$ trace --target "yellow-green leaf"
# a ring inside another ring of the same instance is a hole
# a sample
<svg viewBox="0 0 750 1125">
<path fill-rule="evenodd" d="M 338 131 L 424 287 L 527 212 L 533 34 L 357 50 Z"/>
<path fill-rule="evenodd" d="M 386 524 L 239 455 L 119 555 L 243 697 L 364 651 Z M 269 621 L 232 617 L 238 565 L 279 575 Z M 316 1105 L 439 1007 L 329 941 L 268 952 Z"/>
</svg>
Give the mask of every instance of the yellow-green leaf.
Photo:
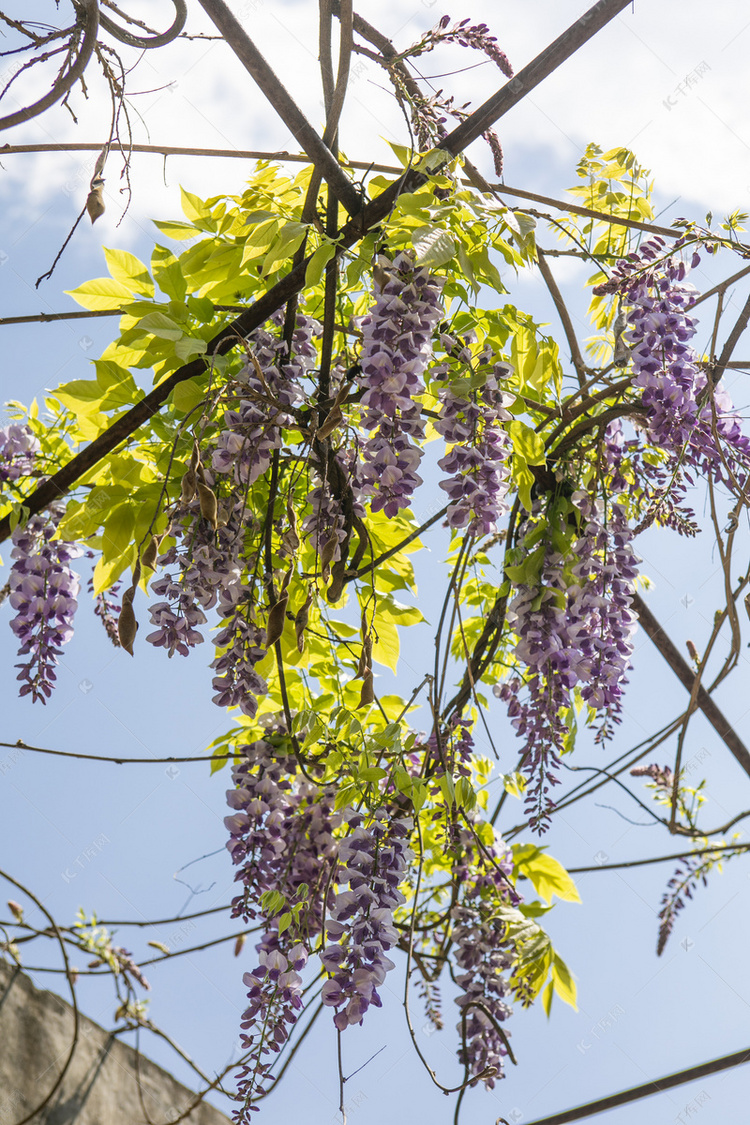
<svg viewBox="0 0 750 1125">
<path fill-rule="evenodd" d="M 145 264 L 132 254 L 123 250 L 103 247 L 108 269 L 113 278 L 126 286 L 133 292 L 148 297 L 154 297 L 154 283 Z"/>
<path fill-rule="evenodd" d="M 537 892 L 547 903 L 551 902 L 554 896 L 566 901 L 581 902 L 575 883 L 562 865 L 555 859 L 533 845 L 513 845 L 514 864 L 519 874 L 529 879 Z"/>
<path fill-rule="evenodd" d="M 552 983 L 557 994 L 564 1002 L 577 1011 L 577 991 L 575 982 L 566 964 L 556 952 L 554 955 L 551 973 L 552 977 Z"/>
<path fill-rule="evenodd" d="M 521 455 L 527 465 L 540 465 L 545 463 L 545 452 L 544 441 L 541 435 L 522 421 L 515 420 L 510 423 L 508 428 L 515 452 Z"/>
<path fill-rule="evenodd" d="M 314 253 L 311 258 L 306 269 L 305 288 L 313 287 L 319 284 L 325 267 L 335 254 L 335 246 L 331 243 L 325 242 Z"/>
<path fill-rule="evenodd" d="M 130 288 L 112 277 L 104 277 L 90 280 L 75 289 L 66 292 L 85 308 L 94 311 L 122 307 L 133 300 L 133 294 Z"/>
</svg>

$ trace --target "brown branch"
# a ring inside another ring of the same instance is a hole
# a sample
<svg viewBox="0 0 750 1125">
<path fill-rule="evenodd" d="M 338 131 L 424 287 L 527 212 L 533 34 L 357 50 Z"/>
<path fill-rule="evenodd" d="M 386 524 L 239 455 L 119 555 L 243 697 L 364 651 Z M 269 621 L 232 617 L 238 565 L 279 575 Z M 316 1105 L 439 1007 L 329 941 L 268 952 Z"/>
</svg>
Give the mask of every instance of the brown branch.
<svg viewBox="0 0 750 1125">
<path fill-rule="evenodd" d="M 25 323 L 43 323 L 66 320 L 129 315 L 126 310 L 120 309 L 114 309 L 32 314 L 23 316 L 0 318 L 0 326 Z M 215 305 L 214 309 L 218 312 L 235 311 L 242 311 L 248 306 L 238 305 Z"/>
<path fill-rule="evenodd" d="M 351 216 L 357 215 L 362 207 L 360 196 L 331 151 L 308 121 L 223 0 L 199 0 L 201 5 L 223 36 L 230 47 L 307 154 L 310 160 L 326 179 L 332 190 Z"/>
<path fill-rule="evenodd" d="M 640 623 L 669 666 L 689 693 L 692 691 L 695 675 L 672 641 L 667 635 L 638 593 L 633 596 L 632 606 L 639 618 Z M 745 771 L 750 775 L 750 753 L 731 725 L 702 685 L 697 693 L 697 705 L 711 724 Z"/>
<path fill-rule="evenodd" d="M 711 371 L 711 381 L 714 386 L 720 381 L 725 368 L 731 357 L 735 347 L 746 328 L 750 317 L 750 296 L 746 302 L 741 311 L 739 316 L 732 329 L 716 364 Z"/>
<path fill-rule="evenodd" d="M 582 355 L 568 310 L 558 286 L 546 260 L 544 251 L 538 249 L 537 264 L 554 303 L 565 333 L 571 353 L 571 359 L 576 371 L 580 388 L 586 384 L 587 368 Z"/>
</svg>

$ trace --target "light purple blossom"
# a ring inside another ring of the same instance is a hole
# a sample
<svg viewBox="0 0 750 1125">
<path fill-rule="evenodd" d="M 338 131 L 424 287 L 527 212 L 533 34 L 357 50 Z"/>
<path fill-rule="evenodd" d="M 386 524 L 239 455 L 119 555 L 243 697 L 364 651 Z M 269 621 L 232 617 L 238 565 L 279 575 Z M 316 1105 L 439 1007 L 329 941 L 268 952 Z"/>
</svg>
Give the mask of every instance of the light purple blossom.
<svg viewBox="0 0 750 1125">
<path fill-rule="evenodd" d="M 506 407 L 513 401 L 512 396 L 502 393 L 498 381 L 508 377 L 512 369 L 505 363 L 497 362 L 486 372 L 482 386 L 472 394 L 458 395 L 449 386 L 438 392 L 443 411 L 434 426 L 452 448 L 437 464 L 451 476 L 439 484 L 449 497 L 447 523 L 453 529 L 466 529 L 471 535 L 485 535 L 497 530 L 497 521 L 509 508 L 507 497 L 510 481 L 511 440 L 500 424 L 512 418 Z"/>
<path fill-rule="evenodd" d="M 326 926 L 329 943 L 320 955 L 323 966 L 331 975 L 323 987 L 321 998 L 324 1004 L 335 1009 L 334 1024 L 340 1030 L 361 1022 L 370 1005 L 382 1006 L 378 988 L 394 965 L 386 953 L 398 943 L 398 934 L 393 924 L 393 910 L 406 900 L 397 888 L 413 855 L 407 844 L 413 824 L 407 819 L 388 818 L 384 810 L 380 810 L 366 827 L 359 815 L 349 818 L 354 830 L 339 845 L 337 883 L 347 888 L 336 893 Z"/>
<path fill-rule="evenodd" d="M 40 450 L 39 442 L 28 425 L 14 423 L 0 429 L 0 483 L 14 482 L 31 471 L 36 456 Z"/>
<path fill-rule="evenodd" d="M 440 295 L 443 283 L 423 267 L 416 267 L 410 254 L 401 252 L 392 261 L 383 255 L 379 260 L 374 304 L 359 324 L 363 333 L 360 382 L 365 392 L 362 398 L 363 416 L 362 425 L 370 434 L 362 449 L 364 461 L 362 480 L 365 492 L 372 496 L 372 511 L 382 510 L 391 518 L 409 505 L 412 494 L 423 481 L 417 473 L 423 453 L 417 443 L 425 435 L 418 396 L 424 393 L 423 374 L 432 354 L 432 334 L 443 313 Z"/>
<path fill-rule="evenodd" d="M 51 695 L 56 678 L 55 667 L 61 654 L 61 647 L 71 639 L 80 583 L 78 575 L 67 566 L 70 560 L 84 553 L 77 545 L 53 538 L 64 510 L 62 505 L 56 504 L 44 514 L 35 516 L 13 532 L 12 541 L 9 603 L 16 612 L 9 625 L 21 643 L 18 652 L 20 656 L 28 656 L 27 662 L 16 665 L 20 670 L 17 680 L 21 681 L 20 696 L 31 694 L 32 700 L 44 703 Z"/>
</svg>

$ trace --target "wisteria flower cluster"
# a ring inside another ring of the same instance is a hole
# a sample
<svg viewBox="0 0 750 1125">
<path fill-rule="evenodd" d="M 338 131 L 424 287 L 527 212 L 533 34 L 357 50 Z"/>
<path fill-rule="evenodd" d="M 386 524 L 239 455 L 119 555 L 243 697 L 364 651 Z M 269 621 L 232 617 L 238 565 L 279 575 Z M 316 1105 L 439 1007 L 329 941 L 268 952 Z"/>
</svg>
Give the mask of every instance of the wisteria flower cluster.
<svg viewBox="0 0 750 1125">
<path fill-rule="evenodd" d="M 383 255 L 379 258 L 374 304 L 362 320 L 361 385 L 364 389 L 362 426 L 371 433 L 361 449 L 365 464 L 361 475 L 365 493 L 372 496 L 371 508 L 392 517 L 408 506 L 415 489 L 423 482 L 417 471 L 423 452 L 416 443 L 424 437 L 424 424 L 418 399 L 425 392 L 422 376 L 432 355 L 432 334 L 444 311 L 441 302 L 442 283 L 424 267 L 415 267 L 412 257 L 404 251 L 391 260 Z"/>
<path fill-rule="evenodd" d="M 452 938 L 457 966 L 462 970 L 455 978 L 461 992 L 455 1001 L 462 1013 L 457 1027 L 460 1035 L 459 1062 L 468 1068 L 471 1086 L 481 1079 L 487 1088 L 493 1088 L 497 1079 L 503 1077 L 503 1061 L 509 1052 L 504 1039 L 498 1028 L 513 1012 L 506 999 L 513 992 L 506 975 L 514 960 L 514 950 L 507 938 L 507 928 L 496 908 L 498 902 L 515 906 L 521 901 L 511 881 L 513 863 L 511 850 L 499 839 L 493 844 L 483 844 L 480 856 L 473 827 L 465 825 L 460 828 L 457 850 L 459 857 L 453 868 L 453 875 L 461 889 L 461 901 L 451 911 L 453 922 Z"/>
<path fill-rule="evenodd" d="M 57 504 L 42 515 L 35 516 L 13 533 L 12 541 L 9 602 L 15 612 L 11 628 L 21 643 L 18 651 L 20 656 L 28 656 L 28 661 L 18 664 L 21 697 L 30 693 L 32 700 L 44 703 L 50 697 L 57 677 L 55 667 L 62 652 L 61 646 L 70 640 L 74 632 L 73 619 L 78 605 L 79 577 L 69 566 L 69 561 L 84 554 L 78 545 L 54 538 L 57 526 L 64 510 L 62 504 Z"/>
<path fill-rule="evenodd" d="M 398 887 L 413 856 L 408 844 L 413 822 L 406 818 L 389 818 L 385 810 L 380 810 L 369 825 L 363 824 L 361 815 L 351 815 L 349 822 L 353 830 L 339 846 L 337 882 L 349 886 L 336 895 L 325 927 L 330 941 L 320 956 L 323 966 L 331 975 L 323 988 L 321 999 L 325 1005 L 336 1008 L 334 1023 L 339 1030 L 361 1022 L 370 1005 L 382 1006 L 377 988 L 394 965 L 386 953 L 398 943 L 398 934 L 393 925 L 393 910 L 406 900 Z"/>
<path fill-rule="evenodd" d="M 32 471 L 35 458 L 40 450 L 40 443 L 29 426 L 15 423 L 0 429 L 0 484 L 15 481 Z"/>
<path fill-rule="evenodd" d="M 617 502 L 607 506 L 582 490 L 571 497 L 582 522 L 582 533 L 573 542 L 568 556 L 556 548 L 554 536 L 548 534 L 538 549 L 543 554 L 537 582 L 520 584 L 508 610 L 508 622 L 518 635 L 516 655 L 529 671 L 524 685 L 518 675 L 494 687 L 493 692 L 507 704 L 512 724 L 526 744 L 524 768 L 531 780 L 525 801 L 534 826 L 543 831 L 549 808 L 548 799 L 549 788 L 559 781 L 554 773 L 568 733 L 566 713 L 572 702 L 574 689 L 580 685 L 582 696 L 594 711 L 604 713 L 599 738 L 610 736 L 613 722 L 618 722 L 622 694 L 630 659 L 635 619 L 630 608 L 638 562 L 631 545 L 632 535 L 623 509 Z M 527 521 L 529 534 L 534 531 L 534 518 Z"/>
<path fill-rule="evenodd" d="M 325 903 L 334 904 L 329 884 L 337 847 L 333 834 L 343 821 L 344 813 L 334 810 L 335 790 L 309 782 L 298 773 L 294 756 L 283 751 L 284 738 L 270 731 L 269 737 L 241 747 L 241 760 L 233 769 L 234 787 L 227 791 L 227 802 L 234 812 L 224 820 L 230 835 L 226 845 L 238 870 L 235 877 L 243 889 L 233 901 L 232 914 L 249 922 L 262 919 L 266 928 L 258 945 L 259 965 L 242 978 L 248 989 L 248 1005 L 242 1017 L 243 1047 L 252 1057 L 240 1074 L 240 1094 L 245 1104 L 236 1116 L 243 1121 L 254 1096 L 259 1094 L 271 1071 L 265 1057 L 282 1049 L 302 1005 L 300 972 L 307 960 L 309 948 L 322 931 Z M 295 924 L 281 932 L 279 910 L 266 908 L 266 895 L 277 895 L 283 904 L 301 903 Z"/>
<path fill-rule="evenodd" d="M 649 442 L 667 452 L 674 467 L 694 470 L 726 485 L 740 499 L 750 471 L 750 440 L 742 431 L 740 419 L 724 386 L 714 382 L 691 342 L 697 330 L 696 320 L 688 314 L 697 297 L 697 290 L 685 280 L 688 272 L 700 262 L 700 251 L 693 249 L 689 268 L 679 255 L 667 253 L 664 239 L 656 235 L 618 264 L 607 282 L 595 288 L 594 293 L 619 292 L 628 310 L 624 336 L 629 344 L 636 386 L 641 388 Z"/>
<path fill-rule="evenodd" d="M 267 329 L 258 329 L 248 338 L 248 347 L 251 354 L 238 375 L 239 391 L 239 404 L 224 413 L 225 428 L 218 436 L 210 465 L 215 473 L 230 475 L 237 484 L 249 485 L 257 480 L 269 467 L 273 450 L 280 447 L 282 430 L 291 423 L 289 409 L 305 401 L 302 381 L 317 360 L 314 338 L 320 331 L 320 324 L 312 318 L 299 314 L 293 336 L 291 358 L 285 341 Z M 282 318 L 278 315 L 270 323 L 279 325 Z"/>
<path fill-rule="evenodd" d="M 501 423 L 512 419 L 507 407 L 514 399 L 501 391 L 498 381 L 506 378 L 513 370 L 505 363 L 497 362 L 486 373 L 483 385 L 469 398 L 458 395 L 448 386 L 438 393 L 443 409 L 434 426 L 452 448 L 437 464 L 451 476 L 439 484 L 447 493 L 449 500 L 447 523 L 453 529 L 466 529 L 470 535 L 480 535 L 496 532 L 499 517 L 508 511 L 507 495 L 510 481 L 511 441 Z"/>
</svg>

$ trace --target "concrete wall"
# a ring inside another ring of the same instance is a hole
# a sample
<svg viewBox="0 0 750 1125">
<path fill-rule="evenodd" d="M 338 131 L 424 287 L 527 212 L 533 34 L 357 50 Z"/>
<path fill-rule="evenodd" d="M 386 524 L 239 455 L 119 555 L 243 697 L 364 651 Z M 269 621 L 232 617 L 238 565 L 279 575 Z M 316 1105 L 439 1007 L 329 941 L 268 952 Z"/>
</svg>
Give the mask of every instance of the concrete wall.
<svg viewBox="0 0 750 1125">
<path fill-rule="evenodd" d="M 76 1052 L 60 1087 L 42 1111 L 32 1118 L 33 1125 L 148 1125 L 161 1125 L 177 1117 L 190 1103 L 195 1095 L 143 1055 L 137 1061 L 136 1051 L 81 1014 Z M 0 960 L 0 1125 L 13 1125 L 27 1116 L 51 1089 L 66 1060 L 73 1035 L 74 1022 L 72 1006 L 55 994 L 37 989 L 29 978 L 12 966 Z M 228 1125 L 229 1118 L 204 1101 L 185 1120 L 191 1125 Z"/>
</svg>

